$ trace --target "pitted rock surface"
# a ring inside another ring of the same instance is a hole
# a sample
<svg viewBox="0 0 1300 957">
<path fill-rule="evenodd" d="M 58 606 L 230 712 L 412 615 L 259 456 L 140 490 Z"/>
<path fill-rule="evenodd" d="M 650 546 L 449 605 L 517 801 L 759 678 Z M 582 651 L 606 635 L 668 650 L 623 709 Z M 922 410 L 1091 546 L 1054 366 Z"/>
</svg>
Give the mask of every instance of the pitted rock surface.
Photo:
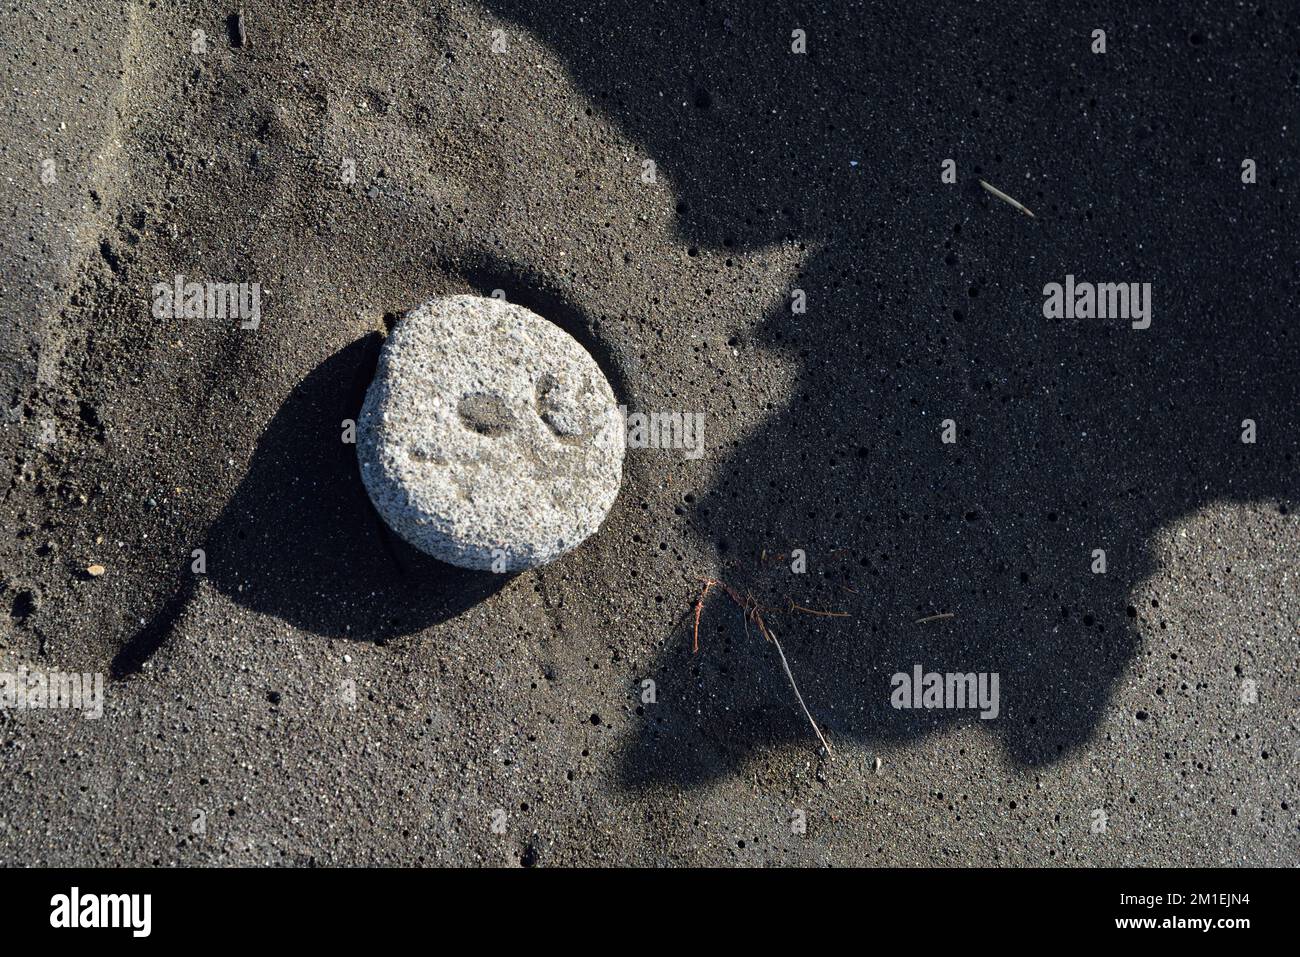
<svg viewBox="0 0 1300 957">
<path fill-rule="evenodd" d="M 612 389 L 591 354 L 563 330 L 522 306 L 491 298 L 463 295 L 434 300 L 401 317 L 389 335 L 358 421 L 357 448 L 363 481 L 380 516 L 403 539 L 435 558 L 467 568 L 514 571 L 549 563 L 595 533 L 613 504 L 621 483 L 625 427 Z"/>
</svg>

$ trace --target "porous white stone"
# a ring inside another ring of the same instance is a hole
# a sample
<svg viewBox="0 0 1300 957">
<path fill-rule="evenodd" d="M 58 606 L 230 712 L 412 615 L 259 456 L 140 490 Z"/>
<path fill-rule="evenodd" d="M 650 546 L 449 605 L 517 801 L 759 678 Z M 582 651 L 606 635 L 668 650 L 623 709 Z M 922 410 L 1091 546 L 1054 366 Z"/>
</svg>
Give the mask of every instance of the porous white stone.
<svg viewBox="0 0 1300 957">
<path fill-rule="evenodd" d="M 403 316 L 390 332 L 357 424 L 357 449 L 363 481 L 380 516 L 400 537 L 430 556 L 462 567 L 510 571 L 543 565 L 572 549 L 596 531 L 615 501 L 621 482 L 625 427 L 613 391 L 594 359 L 567 333 L 524 307 L 491 298 L 463 295 L 434 300 Z"/>
</svg>

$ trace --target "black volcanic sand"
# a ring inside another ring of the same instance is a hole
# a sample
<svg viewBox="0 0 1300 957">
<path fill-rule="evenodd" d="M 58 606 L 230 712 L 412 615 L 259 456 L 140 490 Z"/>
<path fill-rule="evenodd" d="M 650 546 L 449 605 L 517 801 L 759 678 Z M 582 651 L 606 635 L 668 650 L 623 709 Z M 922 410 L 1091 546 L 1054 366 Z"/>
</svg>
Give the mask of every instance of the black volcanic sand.
<svg viewBox="0 0 1300 957">
<path fill-rule="evenodd" d="M 1065 13 L 1034 4 L 687 4 L 391 3 L 318 15 L 310 4 L 263 4 L 247 12 L 248 46 L 235 45 L 224 6 L 89 2 L 80 13 L 47 14 L 26 3 L 6 20 L 5 219 L 0 234 L 9 335 L 4 355 L 0 666 L 107 674 L 104 718 L 0 711 L 0 863 L 225 864 L 1295 864 L 1300 456 L 1296 222 L 1300 12 L 1288 3 L 1097 4 Z M 631 410 L 704 413 L 706 454 L 630 449 L 621 496 L 600 534 L 549 569 L 507 577 L 454 570 L 415 553 L 388 532 L 368 504 L 342 424 L 355 415 L 393 315 L 439 294 L 497 289 L 555 321 L 590 348 Z M 923 669 L 999 674 L 1000 715 L 890 707 L 891 675 Z M 1044 319 L 1042 289 L 1066 278 L 1152 284 L 1152 328 L 1116 319 Z M 153 318 L 152 284 L 186 279 L 261 283 L 261 321 Z M 760 604 L 833 754 L 822 753 L 770 644 L 718 586 L 693 614 L 707 577 Z M 1032 220 L 980 189 L 981 177 L 1033 209 Z M 52 155 L 59 182 L 41 183 L 39 160 Z"/>
</svg>

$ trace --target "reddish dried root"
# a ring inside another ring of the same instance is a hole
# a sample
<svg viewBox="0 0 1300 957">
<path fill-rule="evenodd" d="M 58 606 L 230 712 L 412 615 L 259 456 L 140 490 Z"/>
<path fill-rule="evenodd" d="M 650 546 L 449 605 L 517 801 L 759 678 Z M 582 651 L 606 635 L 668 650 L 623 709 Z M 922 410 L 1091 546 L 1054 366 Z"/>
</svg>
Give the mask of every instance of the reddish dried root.
<svg viewBox="0 0 1300 957">
<path fill-rule="evenodd" d="M 750 591 L 743 597 L 725 582 L 713 579 L 702 579 L 704 587 L 696 602 L 693 653 L 697 653 L 699 649 L 698 639 L 700 619 L 704 602 L 712 587 L 716 585 L 741 609 L 747 632 L 750 621 L 754 624 L 761 635 L 776 647 L 784 671 L 799 705 L 818 739 L 829 757 L 832 753 L 831 746 L 821 731 L 806 705 L 778 640 L 762 617 L 762 609 Z M 848 613 L 819 612 L 796 605 L 791 601 L 791 610 L 797 610 L 812 614 L 829 615 L 839 617 Z"/>
<path fill-rule="evenodd" d="M 720 584 L 716 581 L 711 579 L 704 580 L 704 589 L 696 601 L 694 613 L 694 630 L 693 653 L 698 653 L 699 649 L 699 625 L 704 601 L 713 585 Z"/>
</svg>

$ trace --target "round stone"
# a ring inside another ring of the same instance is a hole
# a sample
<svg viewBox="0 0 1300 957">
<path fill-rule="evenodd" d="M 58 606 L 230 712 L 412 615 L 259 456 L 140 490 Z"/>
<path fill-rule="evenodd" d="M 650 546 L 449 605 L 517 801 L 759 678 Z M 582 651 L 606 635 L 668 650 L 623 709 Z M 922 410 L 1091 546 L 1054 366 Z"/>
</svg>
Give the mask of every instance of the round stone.
<svg viewBox="0 0 1300 957">
<path fill-rule="evenodd" d="M 438 559 L 466 568 L 512 571 L 543 565 L 572 549 L 596 531 L 615 501 L 621 482 L 624 447 L 624 423 L 613 392 L 593 357 L 570 335 L 528 309 L 493 298 L 465 295 L 436 299 L 401 317 L 387 339 L 357 424 L 357 448 L 363 482 L 377 510 L 388 526 L 414 547 Z"/>
</svg>

